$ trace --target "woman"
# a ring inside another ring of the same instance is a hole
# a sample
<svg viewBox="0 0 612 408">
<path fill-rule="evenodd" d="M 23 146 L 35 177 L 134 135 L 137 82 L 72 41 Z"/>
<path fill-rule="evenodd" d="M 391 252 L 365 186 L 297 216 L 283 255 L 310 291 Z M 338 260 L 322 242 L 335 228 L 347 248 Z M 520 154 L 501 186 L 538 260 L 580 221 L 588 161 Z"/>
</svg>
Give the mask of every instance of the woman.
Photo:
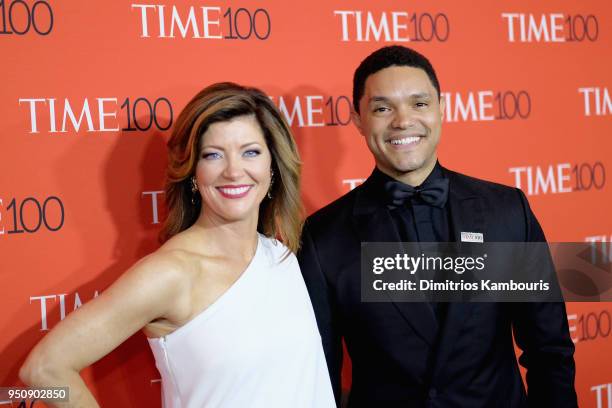
<svg viewBox="0 0 612 408">
<path fill-rule="evenodd" d="M 164 407 L 335 407 L 327 368 L 312 307 L 293 252 L 298 249 L 301 225 L 299 191 L 299 157 L 289 129 L 269 98 L 259 90 L 221 82 L 205 89 L 190 101 L 178 118 L 168 144 L 169 158 L 166 192 L 169 215 L 161 234 L 162 246 L 136 264 L 103 293 L 56 326 L 32 351 L 19 373 L 23 381 L 34 386 L 70 386 L 70 406 L 95 407 L 97 403 L 79 375 L 79 371 L 106 355 L 140 328 L 147 334 L 162 380 Z"/>
</svg>

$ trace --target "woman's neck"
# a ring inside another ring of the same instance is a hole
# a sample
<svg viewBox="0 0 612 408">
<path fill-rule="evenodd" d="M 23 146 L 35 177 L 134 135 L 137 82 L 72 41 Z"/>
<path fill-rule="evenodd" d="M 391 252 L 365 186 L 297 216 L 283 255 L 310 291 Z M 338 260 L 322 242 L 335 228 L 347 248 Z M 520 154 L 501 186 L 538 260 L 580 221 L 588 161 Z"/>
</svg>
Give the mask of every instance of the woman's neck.
<svg viewBox="0 0 612 408">
<path fill-rule="evenodd" d="M 212 219 L 203 215 L 201 215 L 191 228 L 196 235 L 202 238 L 201 244 L 208 254 L 217 254 L 225 256 L 237 256 L 246 259 L 251 259 L 254 254 L 257 247 L 258 236 L 257 231 L 257 217 L 252 217 L 255 219 L 247 219 L 230 222 Z"/>
</svg>

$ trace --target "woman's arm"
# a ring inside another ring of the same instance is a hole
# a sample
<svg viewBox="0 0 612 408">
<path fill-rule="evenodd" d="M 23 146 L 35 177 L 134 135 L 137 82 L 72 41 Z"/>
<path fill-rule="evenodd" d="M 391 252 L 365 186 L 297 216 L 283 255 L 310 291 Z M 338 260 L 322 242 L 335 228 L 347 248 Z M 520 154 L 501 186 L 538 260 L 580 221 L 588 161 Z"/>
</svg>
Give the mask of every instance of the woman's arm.
<svg viewBox="0 0 612 408">
<path fill-rule="evenodd" d="M 124 274 L 112 285 L 100 295 L 72 313 L 41 340 L 31 352 L 20 370 L 19 375 L 22 381 L 31 386 L 69 386 L 70 403 L 57 403 L 57 407 L 98 407 L 97 403 L 80 376 L 79 371 L 105 356 L 137 331 L 156 318 L 172 316 L 176 314 L 177 302 L 183 297 L 178 295 L 187 287 L 184 276 L 172 259 L 165 255 L 152 254 L 138 263 Z"/>
</svg>

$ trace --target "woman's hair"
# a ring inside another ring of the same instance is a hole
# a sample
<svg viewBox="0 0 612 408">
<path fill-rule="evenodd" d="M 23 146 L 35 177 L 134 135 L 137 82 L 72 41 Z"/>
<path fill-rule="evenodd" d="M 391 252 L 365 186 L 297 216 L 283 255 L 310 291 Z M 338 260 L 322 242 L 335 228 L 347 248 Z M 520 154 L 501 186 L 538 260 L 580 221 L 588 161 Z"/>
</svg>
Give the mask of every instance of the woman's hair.
<svg viewBox="0 0 612 408">
<path fill-rule="evenodd" d="M 191 178 L 194 174 L 199 157 L 202 136 L 211 124 L 226 121 L 244 115 L 253 115 L 263 131 L 266 143 L 271 155 L 274 174 L 271 192 L 272 199 L 264 198 L 259 210 L 258 231 L 269 237 L 279 238 L 291 251 L 296 252 L 299 247 L 303 216 L 299 192 L 300 171 L 301 165 L 297 149 L 289 128 L 282 116 L 268 96 L 258 89 L 245 87 L 233 83 L 225 82 L 211 85 L 202 90 L 187 104 L 176 120 L 172 134 L 168 142 L 168 164 L 166 178 L 165 195 L 168 215 L 160 234 L 160 241 L 163 242 L 194 224 L 201 212 L 201 196 L 197 193 L 192 193 Z"/>
</svg>

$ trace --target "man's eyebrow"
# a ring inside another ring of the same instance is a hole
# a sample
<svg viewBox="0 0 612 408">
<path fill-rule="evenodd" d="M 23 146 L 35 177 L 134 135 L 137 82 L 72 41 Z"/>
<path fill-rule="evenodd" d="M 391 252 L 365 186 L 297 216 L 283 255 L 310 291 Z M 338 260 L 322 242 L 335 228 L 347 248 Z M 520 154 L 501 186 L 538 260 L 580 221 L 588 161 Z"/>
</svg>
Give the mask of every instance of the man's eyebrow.
<svg viewBox="0 0 612 408">
<path fill-rule="evenodd" d="M 390 102 L 390 99 L 386 97 L 382 96 L 373 96 L 369 98 L 368 103 L 377 102 Z"/>
<path fill-rule="evenodd" d="M 419 92 L 410 95 L 410 98 L 430 98 L 433 96 L 428 92 Z"/>
<path fill-rule="evenodd" d="M 423 99 L 432 98 L 432 95 L 428 92 L 416 92 L 409 95 L 408 98 L 415 99 Z M 383 96 L 376 96 L 376 95 L 369 98 L 368 103 L 379 102 L 391 103 L 391 99 L 387 97 Z"/>
</svg>

